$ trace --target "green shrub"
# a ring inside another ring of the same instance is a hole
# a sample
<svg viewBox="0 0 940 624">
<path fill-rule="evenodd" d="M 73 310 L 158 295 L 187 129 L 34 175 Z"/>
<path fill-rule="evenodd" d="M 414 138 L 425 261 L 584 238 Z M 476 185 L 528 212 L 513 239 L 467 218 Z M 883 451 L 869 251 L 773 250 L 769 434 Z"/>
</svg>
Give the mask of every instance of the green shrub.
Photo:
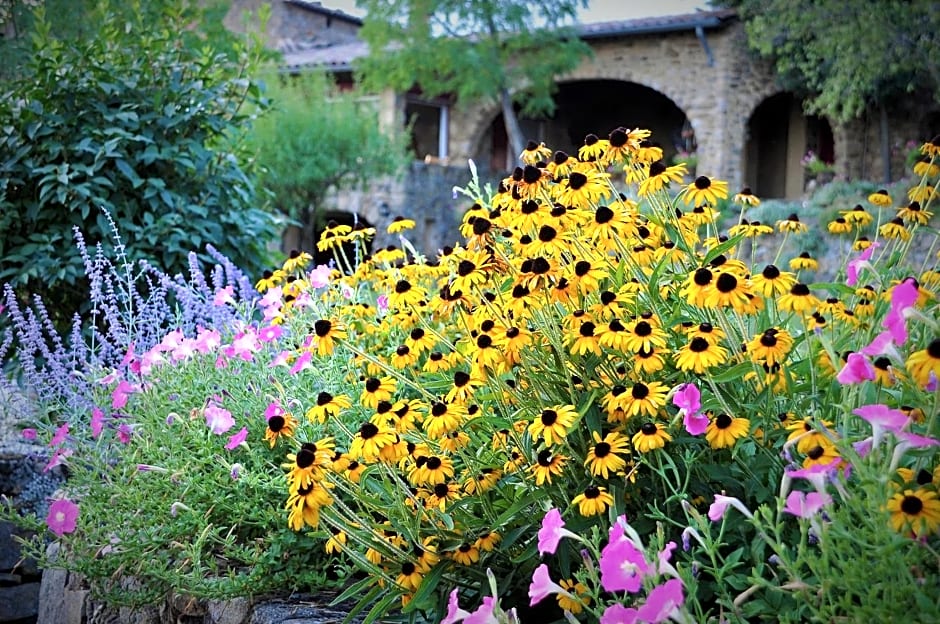
<svg viewBox="0 0 940 624">
<path fill-rule="evenodd" d="M 179 42 L 190 17 L 181 0 L 166 1 L 163 12 L 146 11 L 133 18 L 101 7 L 99 29 L 94 37 L 82 40 L 60 40 L 53 37 L 41 11 L 37 15 L 34 49 L 26 75 L 10 83 L 0 101 L 0 227 L 0 282 L 12 283 L 23 300 L 38 294 L 56 302 L 54 321 L 68 320 L 83 305 L 82 261 L 73 250 L 72 228 L 77 226 L 93 241 L 110 242 L 110 229 L 102 209 L 110 212 L 128 242 L 127 252 L 132 260 L 146 259 L 172 273 L 186 271 L 188 253 L 209 243 L 248 271 L 266 265 L 266 245 L 276 239 L 274 218 L 260 208 L 241 142 L 242 131 L 250 122 L 245 103 L 262 104 L 260 86 L 243 76 L 252 63 L 247 46 L 239 64 L 222 55 Z"/>
</svg>

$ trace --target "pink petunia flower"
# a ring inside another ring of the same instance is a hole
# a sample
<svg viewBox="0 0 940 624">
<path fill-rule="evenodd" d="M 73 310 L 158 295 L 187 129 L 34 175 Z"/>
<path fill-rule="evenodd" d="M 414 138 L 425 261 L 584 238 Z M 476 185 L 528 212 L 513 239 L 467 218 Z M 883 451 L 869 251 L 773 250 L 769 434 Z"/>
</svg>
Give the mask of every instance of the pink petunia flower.
<svg viewBox="0 0 940 624">
<path fill-rule="evenodd" d="M 565 537 L 570 537 L 578 539 L 578 536 L 570 531 L 564 529 L 565 524 L 558 509 L 553 508 L 546 513 L 543 519 L 541 527 L 538 533 L 538 551 L 540 555 L 549 554 L 554 554 L 561 539 Z"/>
<path fill-rule="evenodd" d="M 312 287 L 317 288 L 329 287 L 332 270 L 328 265 L 322 264 L 309 272 L 309 282 Z"/>
<path fill-rule="evenodd" d="M 753 518 L 753 515 L 738 498 L 718 494 L 714 494 L 714 501 L 710 506 L 708 516 L 713 522 L 717 522 L 723 518 L 726 512 L 728 506 L 732 506 L 748 518 Z"/>
<path fill-rule="evenodd" d="M 103 429 L 104 421 L 104 413 L 99 407 L 93 408 L 90 422 L 90 426 L 93 438 L 97 439 L 100 435 Z"/>
<path fill-rule="evenodd" d="M 838 382 L 843 385 L 847 385 L 858 384 L 867 380 L 874 380 L 876 376 L 874 367 L 870 361 L 863 355 L 859 353 L 852 353 L 848 355 L 846 363 L 836 377 Z"/>
<path fill-rule="evenodd" d="M 652 569 L 645 559 L 645 554 L 629 539 L 622 537 L 608 543 L 602 551 L 599 563 L 601 574 L 601 585 L 607 591 L 627 591 L 633 594 L 641 589 L 643 578 L 651 573 Z"/>
<path fill-rule="evenodd" d="M 915 305 L 919 295 L 918 289 L 913 280 L 909 278 L 893 288 L 891 292 L 891 302 L 889 311 L 883 320 L 882 325 L 891 333 L 894 344 L 903 345 L 907 339 L 907 333 L 904 312 Z"/>
<path fill-rule="evenodd" d="M 806 493 L 795 490 L 788 495 L 784 509 L 787 513 L 804 519 L 808 519 L 814 516 L 825 506 L 832 502 L 831 496 L 825 493 L 815 492 Z"/>
<path fill-rule="evenodd" d="M 120 425 L 117 430 L 117 436 L 119 441 L 123 444 L 129 444 L 133 433 L 133 430 L 131 426 L 125 423 Z"/>
<path fill-rule="evenodd" d="M 387 295 L 383 294 L 377 297 L 377 308 L 380 313 L 388 310 L 389 304 L 389 299 Z"/>
<path fill-rule="evenodd" d="M 547 565 L 543 563 L 534 571 L 528 594 L 530 598 L 530 606 L 533 606 L 552 594 L 562 594 L 574 598 L 571 594 L 566 591 L 559 585 L 551 580 Z"/>
<path fill-rule="evenodd" d="M 491 596 L 484 596 L 479 608 L 465 617 L 464 624 L 498 624 L 499 620 L 494 616 L 494 610 L 497 604 L 496 599 Z"/>
<path fill-rule="evenodd" d="M 234 287 L 230 285 L 218 290 L 214 295 L 213 300 L 213 306 L 223 306 L 227 304 L 235 305 L 234 292 Z"/>
<path fill-rule="evenodd" d="M 200 328 L 194 341 L 193 345 L 196 350 L 201 353 L 206 354 L 218 349 L 221 345 L 221 334 L 217 330 L 211 329 L 204 329 Z"/>
<path fill-rule="evenodd" d="M 859 269 L 865 266 L 870 266 L 869 261 L 875 251 L 881 244 L 877 242 L 873 242 L 865 249 L 860 253 L 858 257 L 848 262 L 846 268 L 847 276 L 846 285 L 854 287 L 858 282 Z"/>
<path fill-rule="evenodd" d="M 65 463 L 65 460 L 73 454 L 73 450 L 65 448 L 57 448 L 53 453 L 50 459 L 44 467 L 43 470 L 44 473 L 49 471 L 56 467 Z"/>
<path fill-rule="evenodd" d="M 705 433 L 709 424 L 709 420 L 707 416 L 700 414 L 701 404 L 700 400 L 701 394 L 697 387 L 694 384 L 688 383 L 682 385 L 673 397 L 673 403 L 678 407 L 683 415 L 683 424 L 690 435 L 697 436 Z"/>
<path fill-rule="evenodd" d="M 56 535 L 60 537 L 64 535 L 75 531 L 79 512 L 79 506 L 73 502 L 67 499 L 57 499 L 50 504 L 48 513 L 46 519 L 46 523 L 49 529 Z"/>
<path fill-rule="evenodd" d="M 290 375 L 295 375 L 300 372 L 312 368 L 312 352 L 308 350 L 304 350 L 291 367 L 289 371 Z"/>
<path fill-rule="evenodd" d="M 234 418 L 228 410 L 214 404 L 210 403 L 204 410 L 207 425 L 211 432 L 217 435 L 221 435 L 231 429 L 235 424 Z"/>
<path fill-rule="evenodd" d="M 283 331 L 280 325 L 270 325 L 261 329 L 258 333 L 259 340 L 263 343 L 271 342 L 281 337 Z"/>
<path fill-rule="evenodd" d="M 873 434 L 873 438 L 872 449 L 877 448 L 883 438 L 886 431 L 894 432 L 898 432 L 909 422 L 909 418 L 902 411 L 891 408 L 883 404 L 873 404 L 860 407 L 852 412 L 868 422 L 872 426 Z"/>
<path fill-rule="evenodd" d="M 283 292 L 280 287 L 274 287 L 267 290 L 264 296 L 259 301 L 259 306 L 266 310 L 269 309 L 277 309 L 282 306 Z"/>
<path fill-rule="evenodd" d="M 613 604 L 606 608 L 600 619 L 600 624 L 635 624 L 638 620 L 638 613 L 637 609 L 630 607 L 626 607 L 620 604 Z"/>
<path fill-rule="evenodd" d="M 455 624 L 464 620 L 470 613 L 460 608 L 458 601 L 458 589 L 454 588 L 449 596 L 448 603 L 448 610 L 446 615 L 440 624 Z"/>
<path fill-rule="evenodd" d="M 233 450 L 246 440 L 248 433 L 247 427 L 242 427 L 242 429 L 236 433 L 229 437 L 228 443 L 224 446 L 226 450 Z"/>
<path fill-rule="evenodd" d="M 64 423 L 56 429 L 49 443 L 49 447 L 57 447 L 64 443 L 70 432 L 68 423 Z"/>
<path fill-rule="evenodd" d="M 112 409 L 123 409 L 127 404 L 129 395 L 137 391 L 137 388 L 132 384 L 125 380 L 121 380 L 112 392 Z"/>
<path fill-rule="evenodd" d="M 678 579 L 671 579 L 663 584 L 656 587 L 650 591 L 645 604 L 637 610 L 637 619 L 641 621 L 656 624 L 666 621 L 674 613 L 683 606 L 685 600 L 682 581 Z"/>
<path fill-rule="evenodd" d="M 37 439 L 37 433 L 36 429 L 32 428 L 26 428 L 21 431 L 21 435 L 23 439 L 28 441 L 32 441 Z"/>
</svg>

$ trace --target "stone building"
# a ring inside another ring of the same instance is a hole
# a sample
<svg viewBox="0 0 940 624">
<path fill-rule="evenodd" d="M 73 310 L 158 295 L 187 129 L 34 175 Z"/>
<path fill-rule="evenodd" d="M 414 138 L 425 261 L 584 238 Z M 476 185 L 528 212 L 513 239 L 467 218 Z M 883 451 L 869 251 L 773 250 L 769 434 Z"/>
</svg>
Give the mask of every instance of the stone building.
<svg viewBox="0 0 940 624">
<path fill-rule="evenodd" d="M 616 126 L 649 128 L 669 159 L 696 155 L 698 173 L 728 180 L 732 191 L 747 185 L 764 198 L 797 198 L 803 194 L 806 180 L 802 159 L 810 151 L 834 165 L 836 174 L 848 178 L 882 179 L 886 168 L 880 151 L 882 126 L 877 110 L 843 126 L 804 113 L 801 100 L 779 87 L 771 65 L 748 52 L 743 25 L 733 10 L 716 10 L 680 15 L 581 25 L 580 35 L 594 51 L 574 71 L 558 78 L 557 109 L 550 118 L 520 120 L 527 138 L 544 142 L 554 149 L 576 150 L 588 132 L 603 135 Z M 415 163 L 406 181 L 381 183 L 367 193 L 344 193 L 336 208 L 353 211 L 378 226 L 400 213 L 417 220 L 417 244 L 429 253 L 453 239 L 462 206 L 453 199 L 451 188 L 468 181 L 467 159 L 473 159 L 485 179 L 496 180 L 514 165 L 498 103 L 424 99 L 417 92 L 381 94 L 379 102 L 384 125 L 397 129 L 411 123 Z M 270 43 L 284 52 L 284 69 L 293 73 L 318 66 L 333 72 L 340 84 L 351 82 L 354 62 L 369 51 L 355 36 L 361 20 L 306 0 L 275 0 L 268 34 Z M 940 132 L 940 104 L 929 98 L 909 97 L 887 109 L 887 128 L 891 147 L 889 169 L 892 179 L 903 175 L 904 146 L 909 140 L 921 141 Z M 236 9 L 251 8 L 253 0 L 235 0 Z"/>
</svg>

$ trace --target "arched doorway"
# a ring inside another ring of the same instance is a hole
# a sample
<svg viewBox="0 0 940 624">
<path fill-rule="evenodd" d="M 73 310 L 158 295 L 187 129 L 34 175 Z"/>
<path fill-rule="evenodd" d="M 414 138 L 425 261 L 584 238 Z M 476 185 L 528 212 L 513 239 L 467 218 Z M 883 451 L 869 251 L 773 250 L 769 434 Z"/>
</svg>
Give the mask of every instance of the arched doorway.
<svg viewBox="0 0 940 624">
<path fill-rule="evenodd" d="M 812 154 L 822 163 L 833 164 L 835 160 L 833 133 L 829 124 L 824 118 L 804 115 L 801 102 L 791 94 L 784 92 L 767 98 L 756 107 L 748 121 L 745 154 L 745 182 L 758 196 L 766 198 L 798 198 L 803 192 L 806 180 L 804 158 Z"/>
<path fill-rule="evenodd" d="M 544 141 L 549 147 L 575 153 L 588 133 L 593 133 L 603 138 L 612 130 L 620 126 L 649 129 L 652 133 L 651 140 L 663 148 L 665 160 L 670 161 L 678 152 L 695 152 L 695 135 L 687 116 L 671 99 L 654 89 L 635 83 L 613 80 L 586 80 L 561 83 L 555 97 L 556 109 L 551 117 L 540 119 L 519 119 L 525 139 Z M 502 114 L 498 114 L 480 139 L 475 158 L 477 164 L 494 171 L 506 171 L 514 160 L 508 149 L 508 143 Z"/>
</svg>

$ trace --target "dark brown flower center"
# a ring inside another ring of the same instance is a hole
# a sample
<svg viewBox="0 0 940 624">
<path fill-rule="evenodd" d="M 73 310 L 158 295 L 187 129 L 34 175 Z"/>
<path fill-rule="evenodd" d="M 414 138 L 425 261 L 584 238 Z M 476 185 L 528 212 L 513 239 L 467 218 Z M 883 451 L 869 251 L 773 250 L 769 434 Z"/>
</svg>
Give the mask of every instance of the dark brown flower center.
<svg viewBox="0 0 940 624">
<path fill-rule="evenodd" d="M 732 418 L 726 414 L 721 414 L 715 419 L 715 424 L 718 429 L 726 429 L 731 426 L 732 422 Z"/>
<path fill-rule="evenodd" d="M 900 507 L 903 512 L 908 515 L 915 516 L 921 513 L 924 507 L 923 502 L 918 496 L 909 495 L 904 497 Z"/>
<path fill-rule="evenodd" d="M 330 332 L 332 325 L 330 321 L 321 319 L 314 322 L 314 330 L 317 336 L 321 338 L 327 336 Z"/>
<path fill-rule="evenodd" d="M 541 413 L 541 421 L 544 426 L 550 426 L 554 425 L 557 420 L 558 415 L 556 411 L 551 409 L 544 409 Z"/>
</svg>

